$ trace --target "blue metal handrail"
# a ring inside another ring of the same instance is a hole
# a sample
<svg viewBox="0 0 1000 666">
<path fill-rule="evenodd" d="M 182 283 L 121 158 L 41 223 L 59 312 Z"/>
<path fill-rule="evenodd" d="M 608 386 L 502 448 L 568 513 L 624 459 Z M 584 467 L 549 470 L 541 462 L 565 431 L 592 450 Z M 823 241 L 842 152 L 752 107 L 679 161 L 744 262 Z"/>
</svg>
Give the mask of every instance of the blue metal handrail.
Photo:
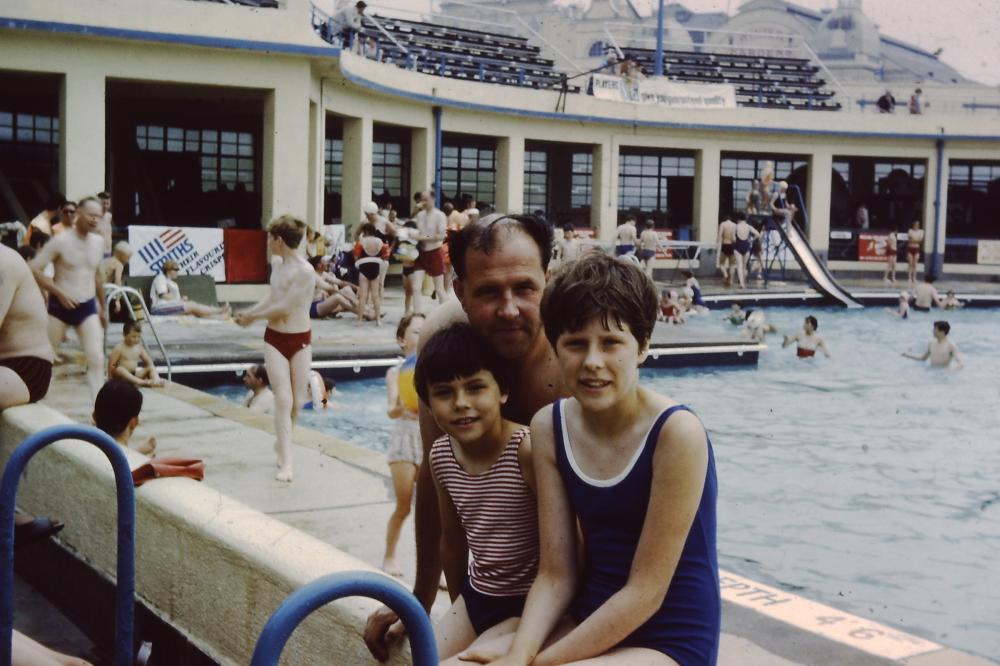
<svg viewBox="0 0 1000 666">
<path fill-rule="evenodd" d="M 325 576 L 302 587 L 287 597 L 273 614 L 266 624 L 255 647 L 250 666 L 276 666 L 286 643 L 297 626 L 311 613 L 326 604 L 339 598 L 349 596 L 367 596 L 378 600 L 390 607 L 399 615 L 406 627 L 410 642 L 414 666 L 436 666 L 438 662 L 437 646 L 427 614 L 416 598 L 397 582 L 383 575 L 370 572 L 343 572 Z"/>
<path fill-rule="evenodd" d="M 20 478 L 29 460 L 41 449 L 57 441 L 68 439 L 82 440 L 98 447 L 108 458 L 115 474 L 117 494 L 117 519 L 118 524 L 115 649 L 114 666 L 131 666 L 134 628 L 135 569 L 134 564 L 135 506 L 133 481 L 127 458 L 121 447 L 105 433 L 93 427 L 75 424 L 55 426 L 35 433 L 25 439 L 15 450 L 6 464 L 0 484 L 0 582 L 0 665 L 11 664 L 13 629 L 13 584 L 15 501 Z"/>
</svg>

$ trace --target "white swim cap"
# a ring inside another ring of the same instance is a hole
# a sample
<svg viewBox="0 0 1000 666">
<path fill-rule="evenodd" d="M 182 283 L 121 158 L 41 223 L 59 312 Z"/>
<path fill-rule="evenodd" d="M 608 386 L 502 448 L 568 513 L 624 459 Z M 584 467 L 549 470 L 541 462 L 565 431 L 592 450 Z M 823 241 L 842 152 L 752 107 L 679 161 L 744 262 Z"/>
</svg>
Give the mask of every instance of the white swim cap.
<svg viewBox="0 0 1000 666">
<path fill-rule="evenodd" d="M 378 205 L 374 202 L 370 201 L 363 205 L 363 213 L 367 215 L 368 214 L 377 214 L 379 211 Z"/>
</svg>

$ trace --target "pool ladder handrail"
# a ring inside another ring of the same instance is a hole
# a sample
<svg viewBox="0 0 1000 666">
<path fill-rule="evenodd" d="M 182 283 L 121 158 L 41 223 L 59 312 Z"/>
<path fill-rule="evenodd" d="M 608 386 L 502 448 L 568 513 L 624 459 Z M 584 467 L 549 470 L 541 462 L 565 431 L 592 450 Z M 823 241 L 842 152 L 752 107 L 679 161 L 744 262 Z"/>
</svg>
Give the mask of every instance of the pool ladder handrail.
<svg viewBox="0 0 1000 666">
<path fill-rule="evenodd" d="M 164 359 L 167 371 L 167 380 L 172 382 L 172 366 L 165 347 L 159 338 L 142 294 L 135 288 L 107 282 L 104 286 L 104 295 L 106 303 L 106 312 L 110 312 L 111 302 L 120 296 L 125 298 L 128 314 L 132 321 L 137 321 L 130 296 L 134 296 L 141 306 L 145 321 L 153 333 L 156 343 Z M 108 358 L 107 347 L 107 326 L 104 330 L 104 347 L 105 357 Z"/>
<path fill-rule="evenodd" d="M 14 538 L 16 495 L 21 477 L 29 461 L 38 451 L 55 442 L 66 439 L 82 440 L 98 447 L 109 460 L 115 475 L 117 499 L 117 548 L 115 637 L 114 666 L 133 666 L 132 652 L 134 635 L 135 573 L 135 492 L 128 460 L 121 446 L 105 433 L 91 426 L 71 424 L 46 428 L 25 438 L 12 453 L 4 469 L 0 486 L 0 665 L 10 665 L 12 657 L 13 621 Z M 145 643 L 139 651 L 148 659 L 149 646 Z M 135 663 L 145 663 L 141 659 Z"/>
<path fill-rule="evenodd" d="M 297 626 L 312 612 L 332 601 L 347 596 L 367 596 L 382 602 L 394 610 L 400 617 L 406 627 L 410 642 L 414 666 L 436 666 L 438 662 L 437 646 L 427 613 L 415 597 L 400 584 L 384 575 L 363 571 L 352 571 L 332 574 L 320 578 L 291 593 L 273 613 L 260 634 L 249 666 L 276 666 L 287 641 Z"/>
</svg>

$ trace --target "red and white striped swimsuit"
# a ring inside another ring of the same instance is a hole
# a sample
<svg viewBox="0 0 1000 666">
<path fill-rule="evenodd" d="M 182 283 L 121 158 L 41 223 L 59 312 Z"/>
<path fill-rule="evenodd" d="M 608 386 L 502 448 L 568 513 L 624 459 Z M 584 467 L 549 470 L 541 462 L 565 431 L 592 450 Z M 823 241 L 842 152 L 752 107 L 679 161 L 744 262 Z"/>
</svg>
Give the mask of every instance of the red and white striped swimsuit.
<svg viewBox="0 0 1000 666">
<path fill-rule="evenodd" d="M 431 469 L 435 477 L 445 490 L 455 506 L 463 528 L 472 557 L 468 572 L 469 584 L 479 593 L 496 596 L 526 595 L 538 571 L 539 549 L 536 498 L 524 480 L 518 458 L 519 445 L 529 431 L 523 428 L 514 433 L 500 456 L 484 474 L 472 475 L 465 471 L 455 457 L 449 436 L 445 435 L 434 442 L 430 454 Z"/>
</svg>

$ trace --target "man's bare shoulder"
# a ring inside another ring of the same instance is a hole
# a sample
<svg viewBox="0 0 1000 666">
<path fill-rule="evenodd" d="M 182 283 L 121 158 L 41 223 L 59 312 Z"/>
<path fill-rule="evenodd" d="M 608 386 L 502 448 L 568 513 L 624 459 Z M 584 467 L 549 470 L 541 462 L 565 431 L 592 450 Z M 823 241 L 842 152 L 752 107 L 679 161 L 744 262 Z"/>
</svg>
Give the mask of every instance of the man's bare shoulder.
<svg viewBox="0 0 1000 666">
<path fill-rule="evenodd" d="M 24 278 L 30 274 L 30 270 L 22 257 L 15 251 L 5 245 L 0 244 L 0 287 L 19 284 Z"/>
<path fill-rule="evenodd" d="M 447 301 L 426 315 L 417 349 L 421 349 L 426 342 L 435 333 L 455 323 L 468 322 L 467 316 L 462 308 L 461 303 L 456 299 L 452 299 Z"/>
</svg>

